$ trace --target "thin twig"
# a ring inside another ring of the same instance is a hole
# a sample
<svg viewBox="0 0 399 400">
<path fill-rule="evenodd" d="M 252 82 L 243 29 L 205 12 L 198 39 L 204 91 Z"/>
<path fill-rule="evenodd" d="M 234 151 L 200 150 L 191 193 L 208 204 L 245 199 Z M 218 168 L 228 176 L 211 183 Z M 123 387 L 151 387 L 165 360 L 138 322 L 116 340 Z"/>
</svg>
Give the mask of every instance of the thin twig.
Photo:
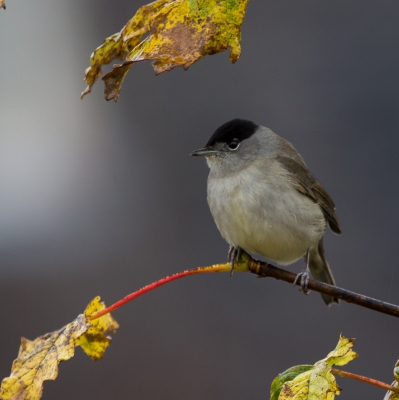
<svg viewBox="0 0 399 400">
<path fill-rule="evenodd" d="M 309 289 L 317 292 L 326 294 L 344 301 L 387 314 L 392 316 L 399 317 L 399 306 L 385 302 L 341 288 L 310 279 L 308 285 Z M 247 261 L 250 272 L 255 274 L 259 277 L 272 277 L 276 279 L 285 281 L 293 284 L 296 277 L 296 274 L 282 269 L 261 261 L 256 260 L 251 257 Z"/>
<path fill-rule="evenodd" d="M 370 378 L 359 375 L 344 371 L 333 368 L 332 367 L 331 372 L 340 376 L 345 377 L 364 382 L 368 383 L 372 385 L 377 386 L 384 389 L 395 392 L 395 393 L 399 393 L 399 388 L 390 385 L 380 381 Z"/>
<path fill-rule="evenodd" d="M 230 262 L 225 264 L 216 264 L 212 266 L 205 267 L 201 267 L 194 269 L 188 270 L 168 276 L 152 283 L 126 296 L 120 300 L 115 303 L 92 316 L 89 318 L 92 320 L 96 319 L 113 311 L 119 308 L 138 297 L 175 280 L 195 274 L 207 273 L 216 272 L 230 272 Z M 248 271 L 248 268 L 245 270 Z"/>
</svg>

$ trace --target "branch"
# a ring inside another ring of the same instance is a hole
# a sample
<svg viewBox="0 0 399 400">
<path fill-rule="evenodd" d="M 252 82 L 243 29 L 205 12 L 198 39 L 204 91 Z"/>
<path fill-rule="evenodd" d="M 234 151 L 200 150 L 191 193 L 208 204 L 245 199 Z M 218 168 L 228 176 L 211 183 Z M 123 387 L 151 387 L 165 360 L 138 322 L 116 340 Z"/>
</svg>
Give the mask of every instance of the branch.
<svg viewBox="0 0 399 400">
<path fill-rule="evenodd" d="M 327 294 L 340 299 L 344 301 L 387 314 L 392 316 L 399 317 L 399 306 L 388 303 L 363 295 L 354 292 L 321 282 L 310 279 L 308 284 L 308 288 L 317 292 Z M 249 256 L 250 257 L 246 260 L 250 272 L 256 274 L 259 278 L 268 277 L 272 277 L 276 279 L 285 281 L 293 284 L 296 277 L 296 274 L 282 269 L 262 261 L 256 260 Z"/>
<path fill-rule="evenodd" d="M 327 294 L 340 299 L 344 301 L 397 317 L 399 317 L 399 306 L 387 303 L 334 286 L 310 279 L 308 283 L 308 288 L 317 292 Z M 230 272 L 230 263 L 225 263 L 188 270 L 168 276 L 150 284 L 126 296 L 112 305 L 91 317 L 91 319 L 96 319 L 117 309 L 134 299 L 163 285 L 178 279 L 196 274 L 220 272 Z M 270 277 L 288 282 L 293 284 L 296 277 L 296 274 L 255 259 L 243 252 L 239 261 L 234 266 L 234 271 L 241 272 L 250 272 L 256 274 L 259 278 Z"/>
</svg>

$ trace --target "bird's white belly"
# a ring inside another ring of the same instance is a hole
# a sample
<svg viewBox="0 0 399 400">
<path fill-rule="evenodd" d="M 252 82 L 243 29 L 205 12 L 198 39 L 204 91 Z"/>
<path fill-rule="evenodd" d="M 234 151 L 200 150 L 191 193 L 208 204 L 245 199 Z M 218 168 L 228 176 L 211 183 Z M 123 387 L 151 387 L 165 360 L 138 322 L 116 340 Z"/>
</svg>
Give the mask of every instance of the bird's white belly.
<svg viewBox="0 0 399 400">
<path fill-rule="evenodd" d="M 323 235 L 326 228 L 326 221 L 320 206 L 294 189 L 286 180 L 279 180 L 278 177 L 272 181 L 267 178 L 260 181 L 254 180 L 250 171 L 245 171 L 237 176 L 221 179 L 213 179 L 208 182 L 208 202 L 217 226 L 221 234 L 230 245 L 238 246 L 249 252 L 261 255 L 273 261 L 283 264 L 289 264 L 304 256 L 308 248 L 316 246 Z"/>
</svg>

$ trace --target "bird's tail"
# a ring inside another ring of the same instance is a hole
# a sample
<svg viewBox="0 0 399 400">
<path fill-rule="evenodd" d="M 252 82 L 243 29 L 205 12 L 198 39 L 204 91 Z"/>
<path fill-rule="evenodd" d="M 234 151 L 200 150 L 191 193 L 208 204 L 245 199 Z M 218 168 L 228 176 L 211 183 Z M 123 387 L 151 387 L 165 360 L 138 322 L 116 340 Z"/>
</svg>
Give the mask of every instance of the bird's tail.
<svg viewBox="0 0 399 400">
<path fill-rule="evenodd" d="M 323 243 L 323 240 L 321 239 L 317 247 L 313 248 L 310 252 L 309 265 L 310 270 L 314 279 L 328 284 L 335 285 L 336 283 L 328 263 L 325 258 Z M 339 304 L 339 299 L 325 294 L 321 294 L 325 303 L 329 306 L 334 303 Z"/>
</svg>

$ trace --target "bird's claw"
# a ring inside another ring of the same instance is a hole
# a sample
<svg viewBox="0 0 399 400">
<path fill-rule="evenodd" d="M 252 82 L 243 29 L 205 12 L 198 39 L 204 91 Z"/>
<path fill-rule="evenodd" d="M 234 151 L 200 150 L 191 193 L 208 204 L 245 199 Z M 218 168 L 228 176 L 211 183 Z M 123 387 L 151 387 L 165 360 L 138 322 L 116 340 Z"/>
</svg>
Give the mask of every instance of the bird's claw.
<svg viewBox="0 0 399 400">
<path fill-rule="evenodd" d="M 230 276 L 231 278 L 233 274 L 234 264 L 238 262 L 240 258 L 242 253 L 242 249 L 240 247 L 230 246 L 228 254 L 228 262 L 230 262 L 231 267 L 230 272 Z"/>
<path fill-rule="evenodd" d="M 303 292 L 306 296 L 307 295 L 311 292 L 308 288 L 308 284 L 310 279 L 310 274 L 306 267 L 305 267 L 303 271 L 297 274 L 297 275 L 293 283 L 294 286 L 298 284 L 300 286 L 299 290 Z"/>
</svg>

